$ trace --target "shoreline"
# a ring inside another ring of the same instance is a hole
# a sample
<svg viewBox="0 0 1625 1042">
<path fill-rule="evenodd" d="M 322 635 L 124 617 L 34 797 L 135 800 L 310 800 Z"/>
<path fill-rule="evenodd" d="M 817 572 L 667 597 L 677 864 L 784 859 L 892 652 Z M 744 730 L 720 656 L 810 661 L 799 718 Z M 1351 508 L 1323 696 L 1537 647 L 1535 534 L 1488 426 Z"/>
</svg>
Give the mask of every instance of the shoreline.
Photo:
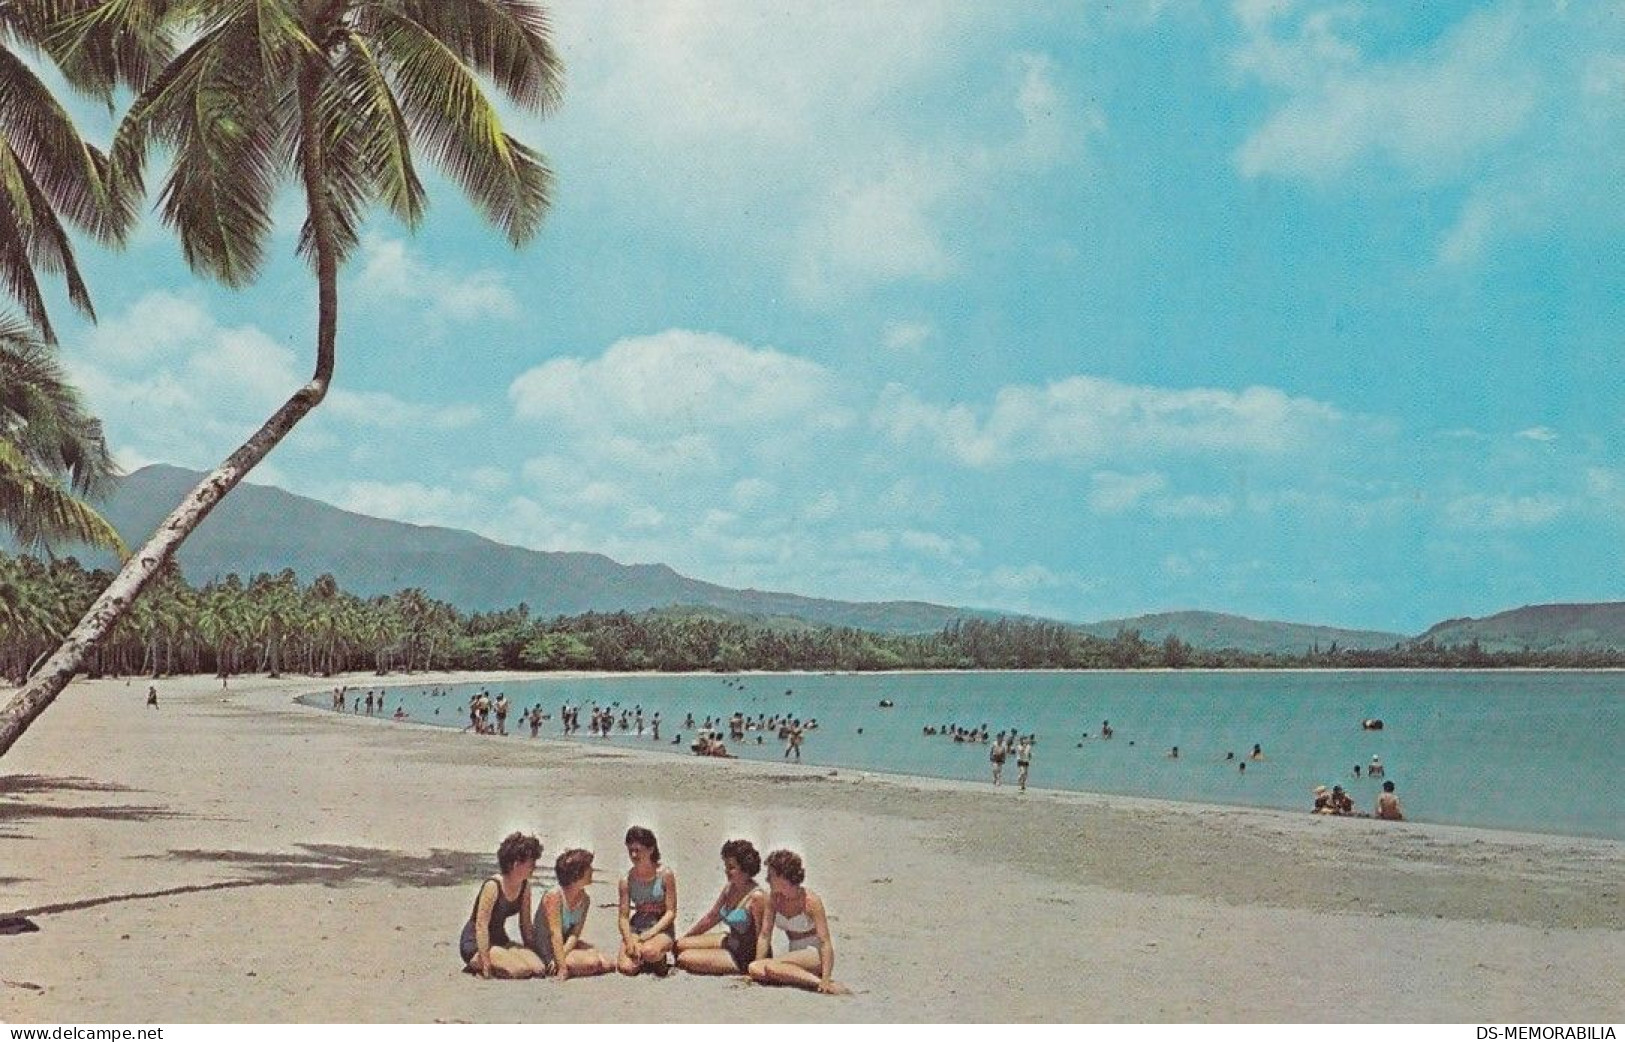
<svg viewBox="0 0 1625 1042">
<path fill-rule="evenodd" d="M 415 681 L 390 685 L 376 681 L 348 684 L 350 688 L 392 690 L 451 684 L 492 684 L 503 680 L 518 681 L 651 679 L 700 676 L 908 676 L 971 673 L 998 675 L 1033 673 L 1059 674 L 1210 673 L 1275 673 L 1279 670 L 1029 670 L 753 671 L 710 674 L 651 671 L 589 671 L 503 672 L 424 674 L 438 678 L 421 685 Z M 654 758 L 658 763 L 679 760 L 753 767 L 766 771 L 794 767 L 831 775 L 842 773 L 959 792 L 997 794 L 1000 790 L 985 782 L 865 767 L 757 760 L 749 757 L 705 758 L 664 748 L 656 749 L 616 742 L 601 745 L 591 737 L 567 739 L 545 730 L 534 739 L 522 733 L 522 724 L 505 738 Z M 1110 802 L 1139 803 L 1180 808 L 1193 812 L 1224 813 L 1247 809 L 1295 820 L 1303 815 L 1334 821 L 1376 821 L 1368 813 L 1349 816 L 1313 815 L 1311 811 L 1254 803 L 1221 803 L 1190 799 L 1029 785 L 1028 792 L 1053 797 L 1083 797 Z M 1543 832 L 1510 827 L 1437 822 L 1408 818 L 1402 822 L 1380 822 L 1384 826 L 1399 825 L 1461 831 L 1469 835 L 1625 844 L 1625 838 L 1572 832 Z M 410 717 L 404 720 L 338 711 L 299 702 L 300 697 L 324 695 L 322 688 L 293 694 L 288 703 L 298 710 L 394 725 L 410 724 L 433 731 L 477 737 L 451 723 L 435 724 Z M 1376 672 L 1479 673 L 1496 674 L 1507 670 L 1445 670 L 1385 670 Z M 1325 672 L 1372 673 L 1368 670 L 1300 670 L 1308 673 Z M 1583 673 L 1610 672 L 1606 670 L 1574 670 Z M 449 682 L 443 677 L 464 677 Z"/>
<path fill-rule="evenodd" d="M 0 938 L 9 966 L 0 989 L 0 1019 L 12 1021 L 738 1021 L 1195 1021 L 1466 1022 L 1507 1017 L 1565 1023 L 1625 1020 L 1616 980 L 1625 975 L 1625 845 L 1612 841 L 1353 819 L 1337 823 L 1305 813 L 1032 789 L 1023 797 L 965 783 L 815 767 L 718 761 L 563 741 L 451 741 L 452 729 L 430 725 L 351 727 L 293 699 L 324 687 L 305 678 L 237 682 L 160 680 L 161 709 L 143 708 L 146 681 L 76 683 L 18 744 L 0 769 L 0 839 L 15 839 L 0 875 L 0 911 L 28 911 L 42 932 Z M 699 916 L 721 883 L 716 846 L 733 835 L 801 851 L 831 914 L 839 978 L 859 992 L 846 1000 L 678 974 L 664 981 L 478 982 L 456 972 L 455 935 L 499 837 L 517 827 L 542 835 L 545 867 L 567 845 L 597 850 L 600 870 L 586 935 L 601 946 L 611 941 L 621 833 L 630 822 L 653 826 L 681 880 L 679 931 Z M 419 675 L 408 683 L 478 683 L 514 677 L 505 672 Z M 331 682 L 377 687 L 380 678 L 354 674 Z M 1058 965 L 1079 967 L 1058 988 Z"/>
</svg>

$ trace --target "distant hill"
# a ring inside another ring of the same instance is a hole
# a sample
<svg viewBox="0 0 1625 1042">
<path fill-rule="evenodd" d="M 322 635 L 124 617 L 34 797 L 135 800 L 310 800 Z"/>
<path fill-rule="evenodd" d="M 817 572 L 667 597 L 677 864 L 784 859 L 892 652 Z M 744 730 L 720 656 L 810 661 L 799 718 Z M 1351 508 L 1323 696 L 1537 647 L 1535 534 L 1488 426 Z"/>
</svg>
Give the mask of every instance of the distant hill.
<svg viewBox="0 0 1625 1042">
<path fill-rule="evenodd" d="M 1094 635 L 1109 638 L 1124 630 L 1138 630 L 1145 641 L 1159 644 L 1172 634 L 1193 647 L 1212 649 L 1232 648 L 1249 652 L 1299 654 L 1318 646 L 1324 652 L 1334 643 L 1338 648 L 1361 650 L 1390 648 L 1409 639 L 1406 635 L 1376 631 L 1351 630 L 1307 624 L 1255 620 L 1239 616 L 1201 611 L 1182 611 L 1155 614 L 1084 624 L 1078 628 Z"/>
<path fill-rule="evenodd" d="M 524 601 L 536 616 L 601 611 L 639 611 L 676 605 L 703 606 L 743 616 L 802 619 L 812 623 L 856 627 L 891 633 L 931 632 L 958 618 L 995 614 L 914 601 L 848 602 L 766 591 L 733 589 L 689 578 L 662 564 L 625 565 L 596 553 L 536 551 L 502 544 L 464 531 L 372 518 L 273 487 L 243 483 L 225 499 L 179 550 L 178 559 L 186 578 L 198 584 L 234 571 L 244 577 L 291 568 L 305 581 L 331 572 L 345 589 L 366 597 L 415 586 L 466 611 L 511 608 Z M 139 545 L 203 475 L 167 465 L 151 465 L 128 475 L 101 509 L 131 547 Z"/>
<path fill-rule="evenodd" d="M 690 578 L 662 564 L 623 564 L 596 553 L 539 551 L 506 545 L 464 531 L 371 518 L 272 487 L 244 483 L 222 503 L 178 553 L 187 579 L 198 584 L 234 571 L 244 577 L 291 568 L 306 582 L 330 571 L 344 588 L 366 597 L 416 587 L 467 612 L 504 609 L 526 602 L 535 616 L 621 610 L 689 613 L 787 630 L 813 625 L 848 626 L 888 633 L 932 633 L 955 619 L 1017 617 L 1008 614 L 915 601 L 849 602 L 768 591 L 734 589 Z M 1253 619 L 1205 611 L 1180 611 L 1076 624 L 1078 630 L 1108 639 L 1125 630 L 1137 630 L 1145 640 L 1159 643 L 1172 633 L 1195 648 L 1298 655 L 1312 648 L 1385 649 L 1417 639 L 1462 646 L 1476 639 L 1485 651 L 1625 648 L 1625 603 L 1530 606 L 1481 619 L 1451 619 L 1414 638 L 1402 634 Z M 168 465 L 153 465 L 127 476 L 102 510 L 131 546 L 139 545 L 202 475 Z M 107 556 L 82 551 L 86 563 L 109 564 Z"/>
<path fill-rule="evenodd" d="M 1558 604 L 1526 606 L 1481 618 L 1464 618 L 1445 621 L 1433 626 L 1418 639 L 1441 645 L 1467 645 L 1476 640 L 1484 651 L 1547 651 L 1625 649 L 1625 603 L 1609 602 L 1589 604 Z"/>
</svg>

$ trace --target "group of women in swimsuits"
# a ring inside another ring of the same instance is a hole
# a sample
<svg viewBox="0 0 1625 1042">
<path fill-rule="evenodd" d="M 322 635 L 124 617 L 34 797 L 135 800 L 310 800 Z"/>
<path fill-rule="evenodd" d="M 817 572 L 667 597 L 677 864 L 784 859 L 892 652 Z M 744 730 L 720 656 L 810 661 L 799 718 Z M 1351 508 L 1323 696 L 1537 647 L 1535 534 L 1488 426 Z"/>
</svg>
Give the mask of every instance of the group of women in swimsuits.
<svg viewBox="0 0 1625 1042">
<path fill-rule="evenodd" d="M 831 979 L 835 954 L 821 898 L 805 887 L 803 859 L 789 850 L 776 850 L 766 857 L 767 887 L 756 882 L 764 861 L 750 841 L 734 838 L 720 848 L 725 884 L 711 908 L 681 937 L 676 936 L 677 882 L 672 870 L 662 864 L 657 839 L 649 829 L 635 826 L 626 831 L 625 844 L 631 867 L 619 884 L 619 949 L 613 956 L 592 946 L 582 936 L 591 901 L 585 889 L 593 880 L 593 853 L 580 849 L 565 850 L 555 861 L 556 883 L 533 908 L 530 880 L 543 849 L 536 837 L 513 832 L 498 847 L 499 874 L 482 883 L 458 947 L 466 969 L 483 977 L 525 978 L 551 976 L 559 980 L 610 973 L 666 975 L 672 963 L 690 973 L 716 975 L 744 974 L 761 983 L 793 985 L 835 995 L 848 990 Z M 786 935 L 786 951 L 775 957 L 771 944 L 775 927 Z M 518 942 L 508 934 L 508 921 L 518 916 Z"/>
</svg>

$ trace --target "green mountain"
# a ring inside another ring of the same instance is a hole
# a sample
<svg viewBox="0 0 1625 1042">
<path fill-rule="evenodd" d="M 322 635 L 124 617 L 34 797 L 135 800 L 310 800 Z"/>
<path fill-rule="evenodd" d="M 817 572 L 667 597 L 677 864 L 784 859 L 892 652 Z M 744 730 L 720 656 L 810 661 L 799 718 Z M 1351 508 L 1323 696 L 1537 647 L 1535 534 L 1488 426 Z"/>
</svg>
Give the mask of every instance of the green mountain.
<svg viewBox="0 0 1625 1042">
<path fill-rule="evenodd" d="M 502 610 L 526 602 L 535 616 L 616 610 L 693 613 L 787 630 L 809 625 L 849 626 L 888 633 L 935 632 L 954 619 L 1011 617 L 1000 613 L 914 601 L 848 602 L 769 591 L 732 589 L 685 576 L 662 564 L 624 565 L 600 554 L 538 551 L 505 545 L 467 532 L 368 517 L 272 487 L 244 483 L 225 500 L 179 551 L 180 566 L 193 583 L 235 572 L 244 577 L 291 568 L 305 581 L 331 572 L 343 587 L 366 597 L 415 586 L 466 611 Z M 1298 655 L 1313 648 L 1384 649 L 1415 640 L 1447 645 L 1478 643 L 1485 651 L 1625 648 L 1625 603 L 1530 606 L 1484 618 L 1441 622 L 1418 638 L 1392 633 L 1253 619 L 1204 611 L 1169 612 L 1076 625 L 1078 630 L 1108 639 L 1131 629 L 1155 644 L 1172 635 L 1197 648 Z M 139 545 L 202 476 L 173 466 L 153 465 L 127 476 L 102 510 L 131 546 Z M 84 552 L 86 562 L 108 567 L 108 557 Z"/>
<path fill-rule="evenodd" d="M 934 632 L 953 619 L 996 614 L 912 601 L 855 603 L 758 590 L 737 590 L 689 578 L 662 564 L 625 565 L 596 553 L 536 551 L 502 544 L 464 531 L 408 524 L 361 515 L 272 487 L 244 483 L 222 502 L 178 551 L 179 564 L 190 581 L 201 583 L 234 571 L 244 577 L 292 568 L 304 582 L 330 572 L 344 588 L 366 597 L 415 586 L 468 612 L 509 608 L 524 602 L 537 617 L 595 611 L 639 611 L 676 605 L 707 607 L 742 616 L 801 619 L 812 623 L 856 627 L 891 633 Z M 132 548 L 140 544 L 203 475 L 167 465 L 151 465 L 128 475 L 101 509 Z M 109 559 L 86 553 L 84 558 L 105 566 Z"/>
<path fill-rule="evenodd" d="M 1471 644 L 1476 640 L 1483 651 L 1548 651 L 1625 649 L 1625 603 L 1611 602 L 1588 604 L 1558 604 L 1526 606 L 1485 617 L 1447 620 L 1432 627 L 1418 639 L 1442 646 Z"/>
<path fill-rule="evenodd" d="M 1123 631 L 1137 630 L 1147 642 L 1160 643 L 1171 635 L 1194 647 L 1212 649 L 1232 648 L 1251 652 L 1299 654 L 1317 647 L 1324 652 L 1334 644 L 1341 649 L 1386 649 L 1407 641 L 1405 635 L 1376 631 L 1350 630 L 1318 625 L 1256 620 L 1238 616 L 1202 611 L 1183 611 L 1145 615 L 1081 625 L 1085 632 L 1108 639 Z"/>
</svg>

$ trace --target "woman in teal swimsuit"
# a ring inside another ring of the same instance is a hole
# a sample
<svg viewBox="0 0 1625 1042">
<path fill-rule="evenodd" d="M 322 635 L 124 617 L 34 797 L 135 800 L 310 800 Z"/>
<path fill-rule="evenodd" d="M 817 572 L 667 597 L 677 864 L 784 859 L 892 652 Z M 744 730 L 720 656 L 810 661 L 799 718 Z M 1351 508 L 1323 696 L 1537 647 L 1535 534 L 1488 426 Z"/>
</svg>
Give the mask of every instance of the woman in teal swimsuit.
<svg viewBox="0 0 1625 1042">
<path fill-rule="evenodd" d="M 743 974 L 755 956 L 757 938 L 768 900 L 755 878 L 761 863 L 760 855 L 749 841 L 738 839 L 724 843 L 721 851 L 726 883 L 713 907 L 677 942 L 677 966 L 690 973 L 717 975 Z M 709 933 L 719 922 L 728 928 L 725 933 Z"/>
<path fill-rule="evenodd" d="M 635 975 L 645 969 L 664 975 L 668 968 L 667 956 L 673 949 L 677 902 L 677 887 L 674 872 L 660 865 L 660 851 L 654 834 L 647 828 L 635 826 L 626 831 L 625 843 L 632 867 L 621 882 L 619 893 L 619 921 L 622 945 L 617 967 L 624 975 Z"/>
<path fill-rule="evenodd" d="M 537 913 L 535 934 L 538 953 L 549 974 L 562 981 L 569 978 L 600 975 L 614 970 L 614 962 L 607 954 L 599 952 L 583 939 L 582 932 L 591 902 L 585 888 L 592 882 L 592 853 L 581 849 L 570 849 L 560 855 L 554 864 L 558 887 L 545 893 Z"/>
</svg>

